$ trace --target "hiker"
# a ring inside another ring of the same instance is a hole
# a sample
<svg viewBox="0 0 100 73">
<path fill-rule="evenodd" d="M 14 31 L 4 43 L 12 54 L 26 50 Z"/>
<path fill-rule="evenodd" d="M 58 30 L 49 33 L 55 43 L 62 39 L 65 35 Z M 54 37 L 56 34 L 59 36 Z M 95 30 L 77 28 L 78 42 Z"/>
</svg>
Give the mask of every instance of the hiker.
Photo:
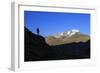
<svg viewBox="0 0 100 73">
<path fill-rule="evenodd" d="M 39 35 L 39 28 L 37 28 L 37 35 Z"/>
</svg>

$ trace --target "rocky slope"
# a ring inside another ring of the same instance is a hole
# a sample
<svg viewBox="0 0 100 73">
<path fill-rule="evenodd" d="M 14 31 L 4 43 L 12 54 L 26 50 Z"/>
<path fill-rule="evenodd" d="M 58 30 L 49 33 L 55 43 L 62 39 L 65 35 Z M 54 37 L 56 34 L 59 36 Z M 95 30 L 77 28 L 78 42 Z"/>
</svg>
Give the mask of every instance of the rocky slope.
<svg viewBox="0 0 100 73">
<path fill-rule="evenodd" d="M 71 43 L 77 42 L 75 43 L 81 42 L 85 42 L 91 39 L 90 38 L 88 35 L 82 34 L 78 31 L 80 30 L 73 29 L 75 30 L 72 30 L 65 32 L 60 33 L 55 35 L 51 35 L 46 37 L 45 40 L 46 41 L 48 45 L 58 45 Z"/>
</svg>

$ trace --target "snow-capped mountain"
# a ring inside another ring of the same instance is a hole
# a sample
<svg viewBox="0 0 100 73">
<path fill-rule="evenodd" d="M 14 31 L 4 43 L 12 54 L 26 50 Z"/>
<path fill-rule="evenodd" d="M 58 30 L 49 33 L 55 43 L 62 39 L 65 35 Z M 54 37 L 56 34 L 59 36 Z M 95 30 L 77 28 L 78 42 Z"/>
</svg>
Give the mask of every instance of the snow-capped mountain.
<svg viewBox="0 0 100 73">
<path fill-rule="evenodd" d="M 45 42 L 46 40 L 47 44 L 52 45 L 58 45 L 71 43 L 76 42 L 76 43 L 79 42 L 85 42 L 89 40 L 90 40 L 90 36 L 89 36 L 85 34 L 80 33 L 80 31 L 76 29 L 73 29 L 71 30 L 59 33 L 54 35 L 50 35 L 45 38 Z"/>
<path fill-rule="evenodd" d="M 80 34 L 80 31 L 78 29 L 75 29 L 71 30 L 64 32 L 59 33 L 55 35 L 53 36 L 57 38 L 64 37 L 70 37 L 76 34 Z"/>
</svg>

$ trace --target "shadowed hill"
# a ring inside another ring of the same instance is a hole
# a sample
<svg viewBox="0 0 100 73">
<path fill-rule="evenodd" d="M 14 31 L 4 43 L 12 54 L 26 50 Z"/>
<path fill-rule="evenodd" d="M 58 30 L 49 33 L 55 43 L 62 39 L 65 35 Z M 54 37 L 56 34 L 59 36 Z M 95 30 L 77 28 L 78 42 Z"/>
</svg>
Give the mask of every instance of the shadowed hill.
<svg viewBox="0 0 100 73">
<path fill-rule="evenodd" d="M 63 59 L 77 59 L 86 58 L 90 58 L 90 41 L 85 42 L 74 43 L 59 45 L 55 46 L 51 46 L 51 48 L 53 48 L 55 52 L 56 56 L 56 59 L 60 59 L 58 58 Z"/>
<path fill-rule="evenodd" d="M 45 41 L 45 38 L 39 35 L 33 33 L 26 28 L 24 28 L 24 34 L 25 32 L 24 38 L 24 42 L 25 40 L 24 45 L 25 49 L 24 56 L 24 61 L 36 61 L 49 60 L 53 60 L 68 59 L 79 59 L 86 58 L 90 58 L 90 41 L 84 42 L 75 43 L 65 44 L 53 46 L 49 46 Z"/>
<path fill-rule="evenodd" d="M 52 54 L 50 47 L 45 43 L 45 40 L 42 36 L 38 35 L 35 34 L 30 31 L 26 28 L 25 29 L 25 39 L 24 37 L 25 41 L 24 43 L 25 45 L 25 61 L 38 60 L 42 60 L 46 59 L 51 58 L 51 55 L 49 54 Z"/>
</svg>

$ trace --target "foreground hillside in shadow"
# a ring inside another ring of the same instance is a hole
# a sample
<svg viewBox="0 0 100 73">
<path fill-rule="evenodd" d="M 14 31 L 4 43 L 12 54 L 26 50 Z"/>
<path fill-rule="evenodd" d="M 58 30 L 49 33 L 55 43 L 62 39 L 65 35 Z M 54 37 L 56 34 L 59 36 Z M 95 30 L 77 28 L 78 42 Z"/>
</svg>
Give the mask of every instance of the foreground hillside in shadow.
<svg viewBox="0 0 100 73">
<path fill-rule="evenodd" d="M 33 33 L 26 28 L 24 28 L 24 32 L 25 30 L 24 35 L 25 33 L 24 38 L 24 42 L 25 40 L 24 45 L 25 49 L 24 54 L 24 60 L 25 62 L 30 61 L 35 61 L 50 60 L 55 60 L 70 59 L 79 59 L 86 58 L 90 58 L 90 42 L 89 40 L 86 42 L 73 43 L 60 45 L 54 46 L 50 46 L 45 42 L 45 38 L 39 35 L 37 35 Z"/>
</svg>

